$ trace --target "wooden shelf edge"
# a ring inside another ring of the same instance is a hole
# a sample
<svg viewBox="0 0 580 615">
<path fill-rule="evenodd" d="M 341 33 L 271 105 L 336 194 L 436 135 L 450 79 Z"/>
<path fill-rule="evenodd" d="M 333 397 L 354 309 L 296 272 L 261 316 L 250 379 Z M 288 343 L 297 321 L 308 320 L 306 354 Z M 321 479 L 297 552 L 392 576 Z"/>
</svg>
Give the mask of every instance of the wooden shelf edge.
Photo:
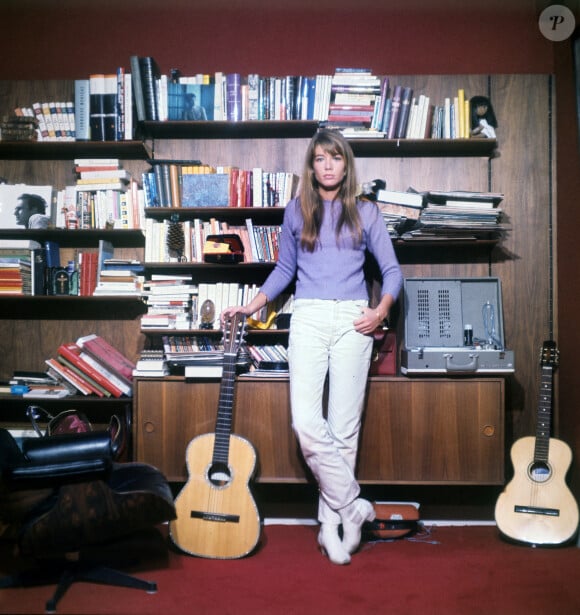
<svg viewBox="0 0 580 615">
<path fill-rule="evenodd" d="M 37 160 L 64 160 L 78 158 L 112 157 L 112 158 L 145 160 L 151 157 L 152 153 L 150 149 L 144 142 L 139 140 L 127 141 L 111 141 L 107 142 L 89 141 L 0 141 L 0 159 L 6 160 L 10 159 Z"/>
<path fill-rule="evenodd" d="M 100 238 L 111 241 L 115 247 L 143 247 L 145 243 L 145 235 L 141 229 L 118 229 L 114 230 L 96 229 L 78 229 L 72 230 L 56 229 L 36 230 L 10 229 L 0 229 L 0 239 L 26 239 L 33 240 L 43 243 L 47 241 L 54 241 L 61 247 L 98 247 Z"/>
</svg>

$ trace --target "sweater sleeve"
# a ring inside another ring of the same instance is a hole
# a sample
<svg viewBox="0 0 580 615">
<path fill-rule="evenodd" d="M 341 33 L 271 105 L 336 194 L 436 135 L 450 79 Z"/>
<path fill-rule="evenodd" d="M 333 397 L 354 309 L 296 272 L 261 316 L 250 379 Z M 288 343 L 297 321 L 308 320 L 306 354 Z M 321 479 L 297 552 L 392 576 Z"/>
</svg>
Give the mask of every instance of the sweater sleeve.
<svg viewBox="0 0 580 615">
<path fill-rule="evenodd" d="M 382 295 L 390 294 L 395 300 L 398 296 L 403 285 L 403 276 L 394 249 L 391 236 L 390 236 L 378 209 L 374 203 L 366 202 L 362 202 L 362 210 L 365 222 L 364 224 L 367 248 L 374 257 L 378 265 L 382 275 Z"/>
<path fill-rule="evenodd" d="M 295 278 L 297 266 L 297 248 L 300 230 L 298 226 L 297 211 L 298 204 L 296 198 L 288 203 L 286 207 L 281 231 L 278 260 L 274 268 L 260 289 L 270 302 L 283 292 Z"/>
</svg>

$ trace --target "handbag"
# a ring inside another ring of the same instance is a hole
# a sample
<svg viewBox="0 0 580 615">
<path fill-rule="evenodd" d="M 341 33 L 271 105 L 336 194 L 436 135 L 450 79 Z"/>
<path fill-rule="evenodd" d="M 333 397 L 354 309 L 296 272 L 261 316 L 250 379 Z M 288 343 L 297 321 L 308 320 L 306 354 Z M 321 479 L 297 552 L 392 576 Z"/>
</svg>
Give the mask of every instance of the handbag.
<svg viewBox="0 0 580 615">
<path fill-rule="evenodd" d="M 57 416 L 51 415 L 48 411 L 39 406 L 28 406 L 26 410 L 26 414 L 29 419 L 36 434 L 41 437 L 70 433 L 84 433 L 92 431 L 92 426 L 85 414 L 77 410 L 72 409 L 60 412 Z M 49 422 L 44 434 L 37 422 L 43 418 Z"/>
<path fill-rule="evenodd" d="M 393 330 L 380 328 L 375 331 L 374 336 L 374 341 L 369 372 L 370 375 L 396 375 L 397 364 L 396 357 L 396 351 L 397 347 L 396 340 L 396 334 Z"/>
</svg>

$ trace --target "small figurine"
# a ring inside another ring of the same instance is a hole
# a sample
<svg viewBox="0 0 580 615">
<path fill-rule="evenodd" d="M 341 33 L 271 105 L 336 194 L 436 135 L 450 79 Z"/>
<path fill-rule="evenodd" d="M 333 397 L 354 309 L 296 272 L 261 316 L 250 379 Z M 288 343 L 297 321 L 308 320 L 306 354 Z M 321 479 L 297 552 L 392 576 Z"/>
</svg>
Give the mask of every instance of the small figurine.
<svg viewBox="0 0 580 615">
<path fill-rule="evenodd" d="M 489 98 L 484 96 L 475 96 L 470 99 L 471 117 L 471 135 L 475 137 L 496 138 L 495 128 L 497 128 L 497 121 Z"/>
</svg>

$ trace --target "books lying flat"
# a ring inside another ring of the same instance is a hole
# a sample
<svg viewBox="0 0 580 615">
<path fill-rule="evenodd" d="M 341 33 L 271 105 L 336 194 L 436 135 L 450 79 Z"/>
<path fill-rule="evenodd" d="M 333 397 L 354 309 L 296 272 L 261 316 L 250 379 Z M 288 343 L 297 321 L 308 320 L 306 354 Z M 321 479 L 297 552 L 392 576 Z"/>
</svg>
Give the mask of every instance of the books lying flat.
<svg viewBox="0 0 580 615">
<path fill-rule="evenodd" d="M 424 194 L 413 191 L 398 191 L 383 189 L 379 189 L 376 194 L 376 198 L 377 202 L 391 203 L 413 207 L 422 208 L 424 201 Z"/>
<path fill-rule="evenodd" d="M 186 365 L 184 369 L 184 375 L 186 379 L 207 378 L 221 378 L 223 371 L 223 364 L 211 365 L 204 365 L 200 364 L 198 365 Z"/>
</svg>

